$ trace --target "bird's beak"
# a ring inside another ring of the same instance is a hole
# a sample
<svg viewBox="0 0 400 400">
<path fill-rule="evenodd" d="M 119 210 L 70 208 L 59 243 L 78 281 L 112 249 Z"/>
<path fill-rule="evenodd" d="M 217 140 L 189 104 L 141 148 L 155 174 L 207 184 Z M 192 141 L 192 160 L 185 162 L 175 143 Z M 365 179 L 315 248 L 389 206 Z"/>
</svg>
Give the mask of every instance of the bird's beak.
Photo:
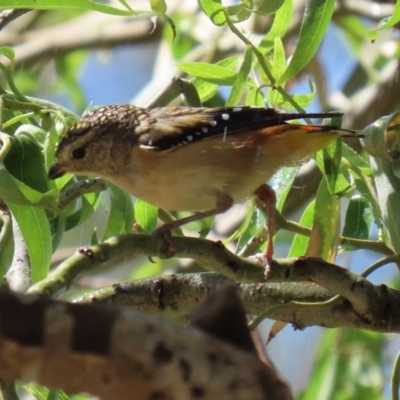
<svg viewBox="0 0 400 400">
<path fill-rule="evenodd" d="M 62 177 L 67 171 L 63 168 L 60 164 L 54 163 L 51 167 L 48 173 L 48 178 L 52 180 Z"/>
</svg>

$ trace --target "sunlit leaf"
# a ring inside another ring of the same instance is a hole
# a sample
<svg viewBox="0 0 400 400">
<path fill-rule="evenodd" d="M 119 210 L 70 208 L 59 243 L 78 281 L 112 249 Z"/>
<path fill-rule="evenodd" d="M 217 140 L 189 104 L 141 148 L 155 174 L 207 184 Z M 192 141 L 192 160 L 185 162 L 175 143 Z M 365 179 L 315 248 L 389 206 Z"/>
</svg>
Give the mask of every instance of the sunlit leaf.
<svg viewBox="0 0 400 400">
<path fill-rule="evenodd" d="M 214 24 L 218 26 L 222 25 L 226 23 L 226 18 L 223 10 L 223 6 L 221 0 L 199 0 L 199 3 L 201 7 L 204 12 L 210 19 Z"/>
<path fill-rule="evenodd" d="M 283 84 L 288 80 L 295 76 L 305 67 L 315 54 L 325 34 L 333 13 L 335 5 L 335 0 L 329 0 L 324 1 L 316 0 L 307 0 L 304 14 L 299 36 L 295 51 L 291 60 L 285 72 L 276 83 L 277 87 Z"/>
<path fill-rule="evenodd" d="M 297 257 L 304 256 L 306 253 L 310 238 L 307 236 L 299 234 L 296 234 L 292 242 L 290 250 L 288 254 L 289 258 L 293 257 Z M 312 201 L 307 207 L 302 216 L 299 222 L 303 227 L 311 228 L 313 221 L 314 217 L 315 201 Z"/>
<path fill-rule="evenodd" d="M 329 262 L 333 262 L 335 258 L 337 249 L 337 244 L 339 233 L 339 213 L 340 209 L 339 200 L 330 194 L 326 180 L 324 178 L 320 184 L 315 201 L 314 218 L 309 243 L 306 254 L 308 256 L 321 258 Z"/>
<path fill-rule="evenodd" d="M 156 229 L 158 216 L 158 207 L 149 204 L 137 198 L 134 205 L 134 214 L 135 220 L 139 225 L 139 231 L 147 233 L 153 232 Z"/>
<path fill-rule="evenodd" d="M 15 218 L 21 231 L 28 250 L 30 260 L 32 281 L 35 283 L 46 277 L 49 269 L 52 252 L 52 243 L 49 223 L 44 210 L 37 207 L 24 206 L 8 203 L 8 207 Z"/>
<path fill-rule="evenodd" d="M 178 63 L 177 66 L 181 71 L 186 73 L 192 76 L 214 84 L 227 86 L 231 86 L 235 83 L 237 72 L 234 71 L 228 68 L 222 67 L 222 66 L 199 62 L 189 62 L 185 63 Z"/>
<path fill-rule="evenodd" d="M 290 21 L 292 20 L 293 12 L 293 0 L 285 0 L 282 5 L 274 16 L 273 24 L 268 32 L 264 37 L 259 46 L 258 49 L 262 54 L 267 54 L 274 46 L 274 41 L 276 37 L 283 37 L 287 31 L 290 25 Z"/>
<path fill-rule="evenodd" d="M 106 183 L 109 189 L 110 199 L 110 207 L 106 229 L 103 237 L 103 241 L 112 236 L 127 233 L 132 231 L 133 221 L 133 206 L 131 196 L 115 185 L 110 183 Z"/>
<path fill-rule="evenodd" d="M 379 32 L 385 29 L 392 27 L 397 24 L 400 20 L 400 2 L 396 1 L 392 15 L 389 17 L 383 18 L 383 19 L 379 21 L 378 28 L 371 30 L 367 33 L 367 35 L 370 39 L 374 41 L 377 37 Z"/>
<path fill-rule="evenodd" d="M 250 46 L 247 46 L 243 62 L 237 75 L 231 91 L 225 105 L 228 107 L 237 105 L 239 102 L 247 85 L 248 77 L 251 70 L 252 64 L 252 50 Z"/>
<path fill-rule="evenodd" d="M 348 206 L 346 214 L 345 222 L 342 234 L 345 237 L 360 239 L 368 239 L 371 231 L 373 222 L 371 208 L 370 203 L 367 198 L 357 195 L 352 197 Z M 345 247 L 348 249 L 348 246 Z"/>
<path fill-rule="evenodd" d="M 268 15 L 275 14 L 282 6 L 285 2 L 285 0 L 260 0 L 262 1 L 257 1 L 256 6 L 256 10 L 255 12 L 261 15 Z"/>
</svg>

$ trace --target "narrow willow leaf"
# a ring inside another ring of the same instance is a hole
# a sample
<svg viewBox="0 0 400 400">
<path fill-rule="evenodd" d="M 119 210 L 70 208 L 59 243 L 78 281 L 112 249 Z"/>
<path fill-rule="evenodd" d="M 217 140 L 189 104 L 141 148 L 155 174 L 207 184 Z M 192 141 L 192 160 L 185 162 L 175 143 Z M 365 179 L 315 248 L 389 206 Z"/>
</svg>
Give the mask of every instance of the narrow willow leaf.
<svg viewBox="0 0 400 400">
<path fill-rule="evenodd" d="M 103 237 L 103 241 L 112 236 L 127 233 L 132 231 L 133 221 L 133 206 L 131 196 L 115 185 L 107 182 L 107 187 L 109 188 L 110 202 L 110 209 L 106 229 Z"/>
<path fill-rule="evenodd" d="M 291 60 L 285 72 L 276 83 L 277 86 L 283 85 L 287 81 L 295 76 L 305 67 L 315 54 L 325 34 L 333 14 L 335 4 L 335 0 L 327 0 L 323 1 L 319 0 L 307 0 L 299 37 L 295 51 Z"/>
<path fill-rule="evenodd" d="M 274 40 L 274 48 L 272 66 L 271 73 L 277 81 L 283 73 L 286 67 L 286 57 L 285 52 L 282 41 L 278 36 Z M 271 88 L 268 93 L 268 99 L 269 103 L 273 105 L 277 105 L 281 104 L 282 100 L 282 95 L 278 91 L 273 88 Z"/>
<path fill-rule="evenodd" d="M 199 3 L 201 7 L 204 12 L 210 19 L 214 24 L 218 26 L 223 25 L 226 23 L 226 19 L 221 0 L 199 0 Z"/>
<path fill-rule="evenodd" d="M 186 73 L 192 76 L 214 84 L 226 86 L 232 86 L 235 82 L 237 73 L 231 69 L 219 66 L 201 62 L 189 62 L 185 63 L 178 63 L 177 66 L 181 71 Z"/>
<path fill-rule="evenodd" d="M 255 12 L 261 15 L 271 15 L 276 13 L 282 6 L 285 2 L 285 0 L 270 0 L 268 1 L 264 1 L 258 2 L 257 7 Z"/>
<path fill-rule="evenodd" d="M 165 14 L 167 10 L 167 6 L 165 1 L 163 0 L 149 0 L 150 4 L 153 11 L 160 15 Z"/>
<path fill-rule="evenodd" d="M 248 80 L 248 76 L 251 70 L 252 64 L 252 50 L 251 46 L 247 46 L 243 62 L 238 73 L 235 81 L 232 87 L 232 89 L 228 98 L 225 105 L 228 107 L 237 105 L 239 102 L 247 85 Z"/>
<path fill-rule="evenodd" d="M 247 1 L 242 1 L 238 4 L 231 6 L 227 6 L 225 10 L 228 16 L 233 23 L 243 22 L 244 21 L 248 19 L 252 14 L 253 6 L 253 1 L 249 1 L 245 0 Z"/>
<path fill-rule="evenodd" d="M 6 203 L 10 203 L 22 205 L 33 205 L 56 210 L 58 206 L 59 190 L 50 190 L 45 193 L 41 193 L 31 188 L 15 178 L 8 172 L 4 166 L 0 164 L 0 196 Z"/>
<path fill-rule="evenodd" d="M 195 87 L 200 98 L 203 103 L 213 97 L 217 93 L 218 89 L 218 85 L 206 81 L 198 78 L 194 78 L 192 82 Z M 216 65 L 229 69 L 233 71 L 239 60 L 239 57 L 230 57 L 216 63 Z"/>
<path fill-rule="evenodd" d="M 333 262 L 336 256 L 338 238 L 339 234 L 340 208 L 340 204 L 338 199 L 330 194 L 326 180 L 323 179 L 320 184 L 315 201 L 314 219 L 311 232 L 308 248 L 306 254 L 308 256 L 321 258 L 329 262 Z"/>
<path fill-rule="evenodd" d="M 346 194 L 353 189 L 351 185 L 340 171 L 340 165 L 342 153 L 341 151 L 342 147 L 342 140 L 336 140 L 317 153 L 315 158 L 318 166 L 324 175 L 330 192 L 332 196 L 338 196 L 340 197 Z"/>
<path fill-rule="evenodd" d="M 371 208 L 370 203 L 367 198 L 357 195 L 352 197 L 349 203 L 346 214 L 345 223 L 342 234 L 345 237 L 360 239 L 368 239 L 372 228 L 373 221 Z"/>
<path fill-rule="evenodd" d="M 142 12 L 134 12 L 113 7 L 91 0 L 64 0 L 61 2 L 56 2 L 53 0 L 2 0 L 0 7 L 0 10 L 16 8 L 26 8 L 40 10 L 48 10 L 69 9 L 73 8 L 78 9 L 97 11 L 112 15 L 127 16 L 138 14 Z"/>
<path fill-rule="evenodd" d="M 35 190 L 44 193 L 49 189 L 48 186 L 47 174 L 44 167 L 44 162 L 42 154 L 42 150 L 39 145 L 30 138 L 30 134 L 33 134 L 32 131 L 26 133 L 26 136 L 21 134 L 14 137 L 13 144 L 4 161 L 4 164 L 8 171 L 14 178 Z M 34 127 L 36 131 L 44 132 L 39 128 Z M 27 128 L 32 127 L 28 125 Z"/>
<path fill-rule="evenodd" d="M 370 30 L 367 34 L 368 38 L 369 38 L 374 41 L 377 37 L 379 32 L 385 29 L 392 27 L 397 24 L 400 20 L 400 2 L 396 1 L 392 15 L 389 17 L 383 18 L 383 19 L 379 21 L 378 28 L 373 30 Z"/>
<path fill-rule="evenodd" d="M 290 249 L 288 255 L 289 258 L 296 257 L 300 257 L 306 254 L 310 238 L 304 235 L 296 234 L 293 241 Z M 315 201 L 312 201 L 307 207 L 302 216 L 299 222 L 302 226 L 310 228 L 312 227 L 314 216 Z"/>
<path fill-rule="evenodd" d="M 28 250 L 31 266 L 31 274 L 33 283 L 40 281 L 46 277 L 49 269 L 52 252 L 52 241 L 49 223 L 44 210 L 36 207 L 24 206 L 8 203 L 8 207 L 15 218 L 21 231 Z"/>
<path fill-rule="evenodd" d="M 274 41 L 276 37 L 282 38 L 286 33 L 290 25 L 292 19 L 293 13 L 293 0 L 286 0 L 279 9 L 275 15 L 273 23 L 270 29 L 263 39 L 257 49 L 265 56 L 274 46 Z"/>
</svg>

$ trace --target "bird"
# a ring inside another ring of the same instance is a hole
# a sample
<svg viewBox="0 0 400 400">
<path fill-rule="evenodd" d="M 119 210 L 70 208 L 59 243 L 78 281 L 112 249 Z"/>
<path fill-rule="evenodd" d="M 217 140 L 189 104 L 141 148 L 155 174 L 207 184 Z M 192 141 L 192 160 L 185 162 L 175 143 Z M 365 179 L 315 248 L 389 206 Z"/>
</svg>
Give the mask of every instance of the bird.
<svg viewBox="0 0 400 400">
<path fill-rule="evenodd" d="M 172 229 L 194 221 L 225 212 L 234 205 L 254 195 L 267 206 L 268 216 L 267 222 L 268 234 L 265 258 L 271 261 L 273 254 L 273 217 L 276 199 L 273 191 L 267 183 L 280 167 L 298 164 L 339 137 L 356 136 L 355 131 L 328 125 L 315 125 L 288 123 L 290 121 L 307 118 L 324 118 L 341 117 L 342 113 L 289 113 L 271 108 L 246 106 L 230 107 L 191 107 L 187 106 L 147 108 L 124 104 L 103 106 L 86 113 L 61 137 L 55 152 L 55 160 L 48 173 L 49 179 L 56 179 L 67 173 L 88 176 L 98 176 L 115 184 L 132 195 L 158 207 L 171 211 L 195 211 L 193 215 L 167 223 L 157 228 L 156 233 L 170 237 Z"/>
</svg>

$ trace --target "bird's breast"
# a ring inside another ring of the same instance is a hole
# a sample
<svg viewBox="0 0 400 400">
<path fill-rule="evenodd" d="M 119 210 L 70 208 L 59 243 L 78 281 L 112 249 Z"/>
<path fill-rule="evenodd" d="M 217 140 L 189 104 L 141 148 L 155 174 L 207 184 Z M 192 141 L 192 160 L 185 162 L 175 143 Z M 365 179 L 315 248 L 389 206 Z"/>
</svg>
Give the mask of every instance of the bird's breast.
<svg viewBox="0 0 400 400">
<path fill-rule="evenodd" d="M 277 168 L 276 162 L 267 162 L 264 146 L 233 137 L 225 138 L 220 137 L 184 146 L 165 152 L 159 152 L 147 149 L 135 148 L 132 155 L 132 162 L 128 169 L 128 173 L 120 174 L 116 179 L 112 179 L 115 183 L 136 197 L 162 208 L 173 211 L 197 211 L 213 208 L 216 204 L 216 193 L 220 192 L 231 197 L 235 203 L 240 202 L 251 196 L 258 187 L 270 179 Z"/>
</svg>

